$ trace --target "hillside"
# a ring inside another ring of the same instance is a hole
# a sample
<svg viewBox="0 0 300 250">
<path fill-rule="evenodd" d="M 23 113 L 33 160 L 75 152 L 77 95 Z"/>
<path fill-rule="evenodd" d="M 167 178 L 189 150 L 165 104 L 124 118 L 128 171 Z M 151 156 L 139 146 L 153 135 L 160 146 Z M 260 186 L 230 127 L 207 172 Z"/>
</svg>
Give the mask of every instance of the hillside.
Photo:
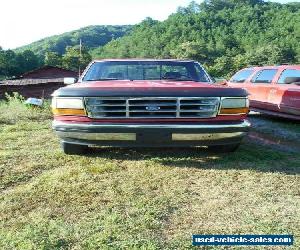
<svg viewBox="0 0 300 250">
<path fill-rule="evenodd" d="M 21 47 L 16 49 L 15 51 L 18 52 L 29 50 L 40 56 L 45 54 L 48 51 L 56 52 L 61 55 L 65 53 L 66 46 L 73 46 L 79 44 L 79 40 L 82 39 L 83 44 L 88 48 L 93 48 L 97 47 L 102 46 L 114 39 L 121 37 L 131 30 L 132 26 L 128 25 L 120 26 L 105 26 L 97 25 L 95 26 L 90 26 L 69 32 L 64 33 L 60 35 L 51 36 Z"/>
<path fill-rule="evenodd" d="M 203 64 L 210 74 L 216 77 L 230 76 L 239 69 L 251 65 L 267 65 L 287 63 L 300 63 L 300 3 L 282 4 L 260 0 L 206 0 L 200 4 L 192 2 L 186 7 L 179 7 L 176 13 L 170 15 L 168 19 L 162 22 L 147 18 L 142 22 L 133 26 L 90 26 L 77 30 L 46 38 L 15 50 L 15 57 L 12 51 L 0 51 L 0 78 L 18 75 L 23 72 L 36 67 L 37 63 L 41 65 L 45 64 L 70 68 L 79 66 L 64 62 L 69 59 L 77 65 L 79 50 L 75 48 L 69 55 L 65 55 L 66 47 L 78 45 L 81 38 L 87 52 L 94 58 L 186 58 L 198 60 Z M 27 63 L 25 68 L 20 62 L 20 58 Z M 73 56 L 77 56 L 77 60 L 71 60 Z M 30 54 L 31 50 L 38 58 Z M 46 52 L 54 52 L 45 56 Z M 24 56 L 18 54 L 26 52 Z"/>
<path fill-rule="evenodd" d="M 299 43 L 300 35 L 300 3 L 281 4 L 265 2 L 261 0 L 207 0 L 199 5 L 193 2 L 186 8 L 181 7 L 165 21 L 161 22 L 148 18 L 134 28 L 130 34 L 119 39 L 112 41 L 103 47 L 93 50 L 93 56 L 101 58 L 110 57 L 118 58 L 131 57 L 170 58 L 189 58 L 198 60 L 204 64 L 214 76 L 220 76 L 229 75 L 239 69 L 249 65 L 288 63 L 300 63 L 300 47 Z"/>
</svg>

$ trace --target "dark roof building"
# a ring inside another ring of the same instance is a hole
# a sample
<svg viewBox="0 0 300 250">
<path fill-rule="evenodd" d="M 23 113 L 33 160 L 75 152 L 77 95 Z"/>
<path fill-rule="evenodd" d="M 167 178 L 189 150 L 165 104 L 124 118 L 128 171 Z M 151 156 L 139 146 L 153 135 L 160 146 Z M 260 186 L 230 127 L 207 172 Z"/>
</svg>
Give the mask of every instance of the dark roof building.
<svg viewBox="0 0 300 250">
<path fill-rule="evenodd" d="M 25 73 L 18 79 L 12 80 L 6 80 L 0 83 L 0 99 L 5 98 L 5 93 L 12 94 L 13 92 L 17 92 L 26 98 L 32 97 L 41 98 L 50 98 L 51 94 L 57 89 L 64 86 L 64 77 L 78 77 L 78 73 L 73 71 L 68 70 L 57 67 L 49 66 L 44 66 L 44 67 Z"/>
<path fill-rule="evenodd" d="M 78 73 L 73 71 L 64 69 L 62 68 L 51 66 L 44 66 L 42 67 L 25 73 L 19 78 L 26 79 L 52 79 L 56 78 L 73 77 L 78 77 Z"/>
</svg>

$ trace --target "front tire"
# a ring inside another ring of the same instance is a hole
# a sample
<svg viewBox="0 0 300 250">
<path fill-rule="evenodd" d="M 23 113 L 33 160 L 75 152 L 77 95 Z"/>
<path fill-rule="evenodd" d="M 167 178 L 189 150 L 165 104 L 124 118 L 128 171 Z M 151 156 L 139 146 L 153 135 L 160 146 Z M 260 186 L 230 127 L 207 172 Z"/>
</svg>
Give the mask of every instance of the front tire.
<svg viewBox="0 0 300 250">
<path fill-rule="evenodd" d="M 209 151 L 217 153 L 224 153 L 233 152 L 237 150 L 240 145 L 240 143 L 235 143 L 237 144 L 220 145 L 208 146 Z"/>
<path fill-rule="evenodd" d="M 88 147 L 89 146 L 83 145 L 74 144 L 63 142 L 61 142 L 61 147 L 64 153 L 70 155 L 78 155 L 83 154 L 87 151 Z"/>
</svg>

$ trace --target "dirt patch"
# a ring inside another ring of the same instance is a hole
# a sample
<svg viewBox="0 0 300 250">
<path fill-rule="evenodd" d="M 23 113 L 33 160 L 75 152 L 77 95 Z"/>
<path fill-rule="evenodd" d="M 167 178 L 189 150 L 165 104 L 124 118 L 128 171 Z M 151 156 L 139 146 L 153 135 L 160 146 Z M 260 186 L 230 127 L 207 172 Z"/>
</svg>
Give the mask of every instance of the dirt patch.
<svg viewBox="0 0 300 250">
<path fill-rule="evenodd" d="M 254 141 L 261 144 L 268 145 L 275 148 L 283 151 L 294 152 L 300 152 L 300 124 L 298 121 L 288 120 L 289 119 L 276 118 L 255 113 L 256 114 L 249 115 L 249 119 L 252 124 L 252 128 L 247 137 L 249 140 Z"/>
<path fill-rule="evenodd" d="M 250 132 L 248 135 L 248 139 L 252 140 L 257 141 L 263 144 L 270 145 L 277 148 L 278 149 L 289 152 L 300 152 L 300 144 L 292 141 L 280 139 L 275 137 L 270 136 L 266 134 L 254 132 Z"/>
</svg>

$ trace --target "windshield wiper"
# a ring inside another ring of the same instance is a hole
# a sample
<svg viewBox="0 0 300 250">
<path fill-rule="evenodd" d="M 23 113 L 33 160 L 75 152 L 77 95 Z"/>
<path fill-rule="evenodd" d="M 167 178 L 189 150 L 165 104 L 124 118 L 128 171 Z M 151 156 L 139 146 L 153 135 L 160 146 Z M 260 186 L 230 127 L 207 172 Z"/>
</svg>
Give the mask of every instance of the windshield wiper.
<svg viewBox="0 0 300 250">
<path fill-rule="evenodd" d="M 116 80 L 120 80 L 122 79 L 114 78 L 101 78 L 97 79 L 88 79 L 84 81 L 101 81 Z"/>
<path fill-rule="evenodd" d="M 197 81 L 191 78 L 184 78 L 186 79 L 180 78 L 163 78 L 163 80 L 176 81 Z"/>
</svg>

